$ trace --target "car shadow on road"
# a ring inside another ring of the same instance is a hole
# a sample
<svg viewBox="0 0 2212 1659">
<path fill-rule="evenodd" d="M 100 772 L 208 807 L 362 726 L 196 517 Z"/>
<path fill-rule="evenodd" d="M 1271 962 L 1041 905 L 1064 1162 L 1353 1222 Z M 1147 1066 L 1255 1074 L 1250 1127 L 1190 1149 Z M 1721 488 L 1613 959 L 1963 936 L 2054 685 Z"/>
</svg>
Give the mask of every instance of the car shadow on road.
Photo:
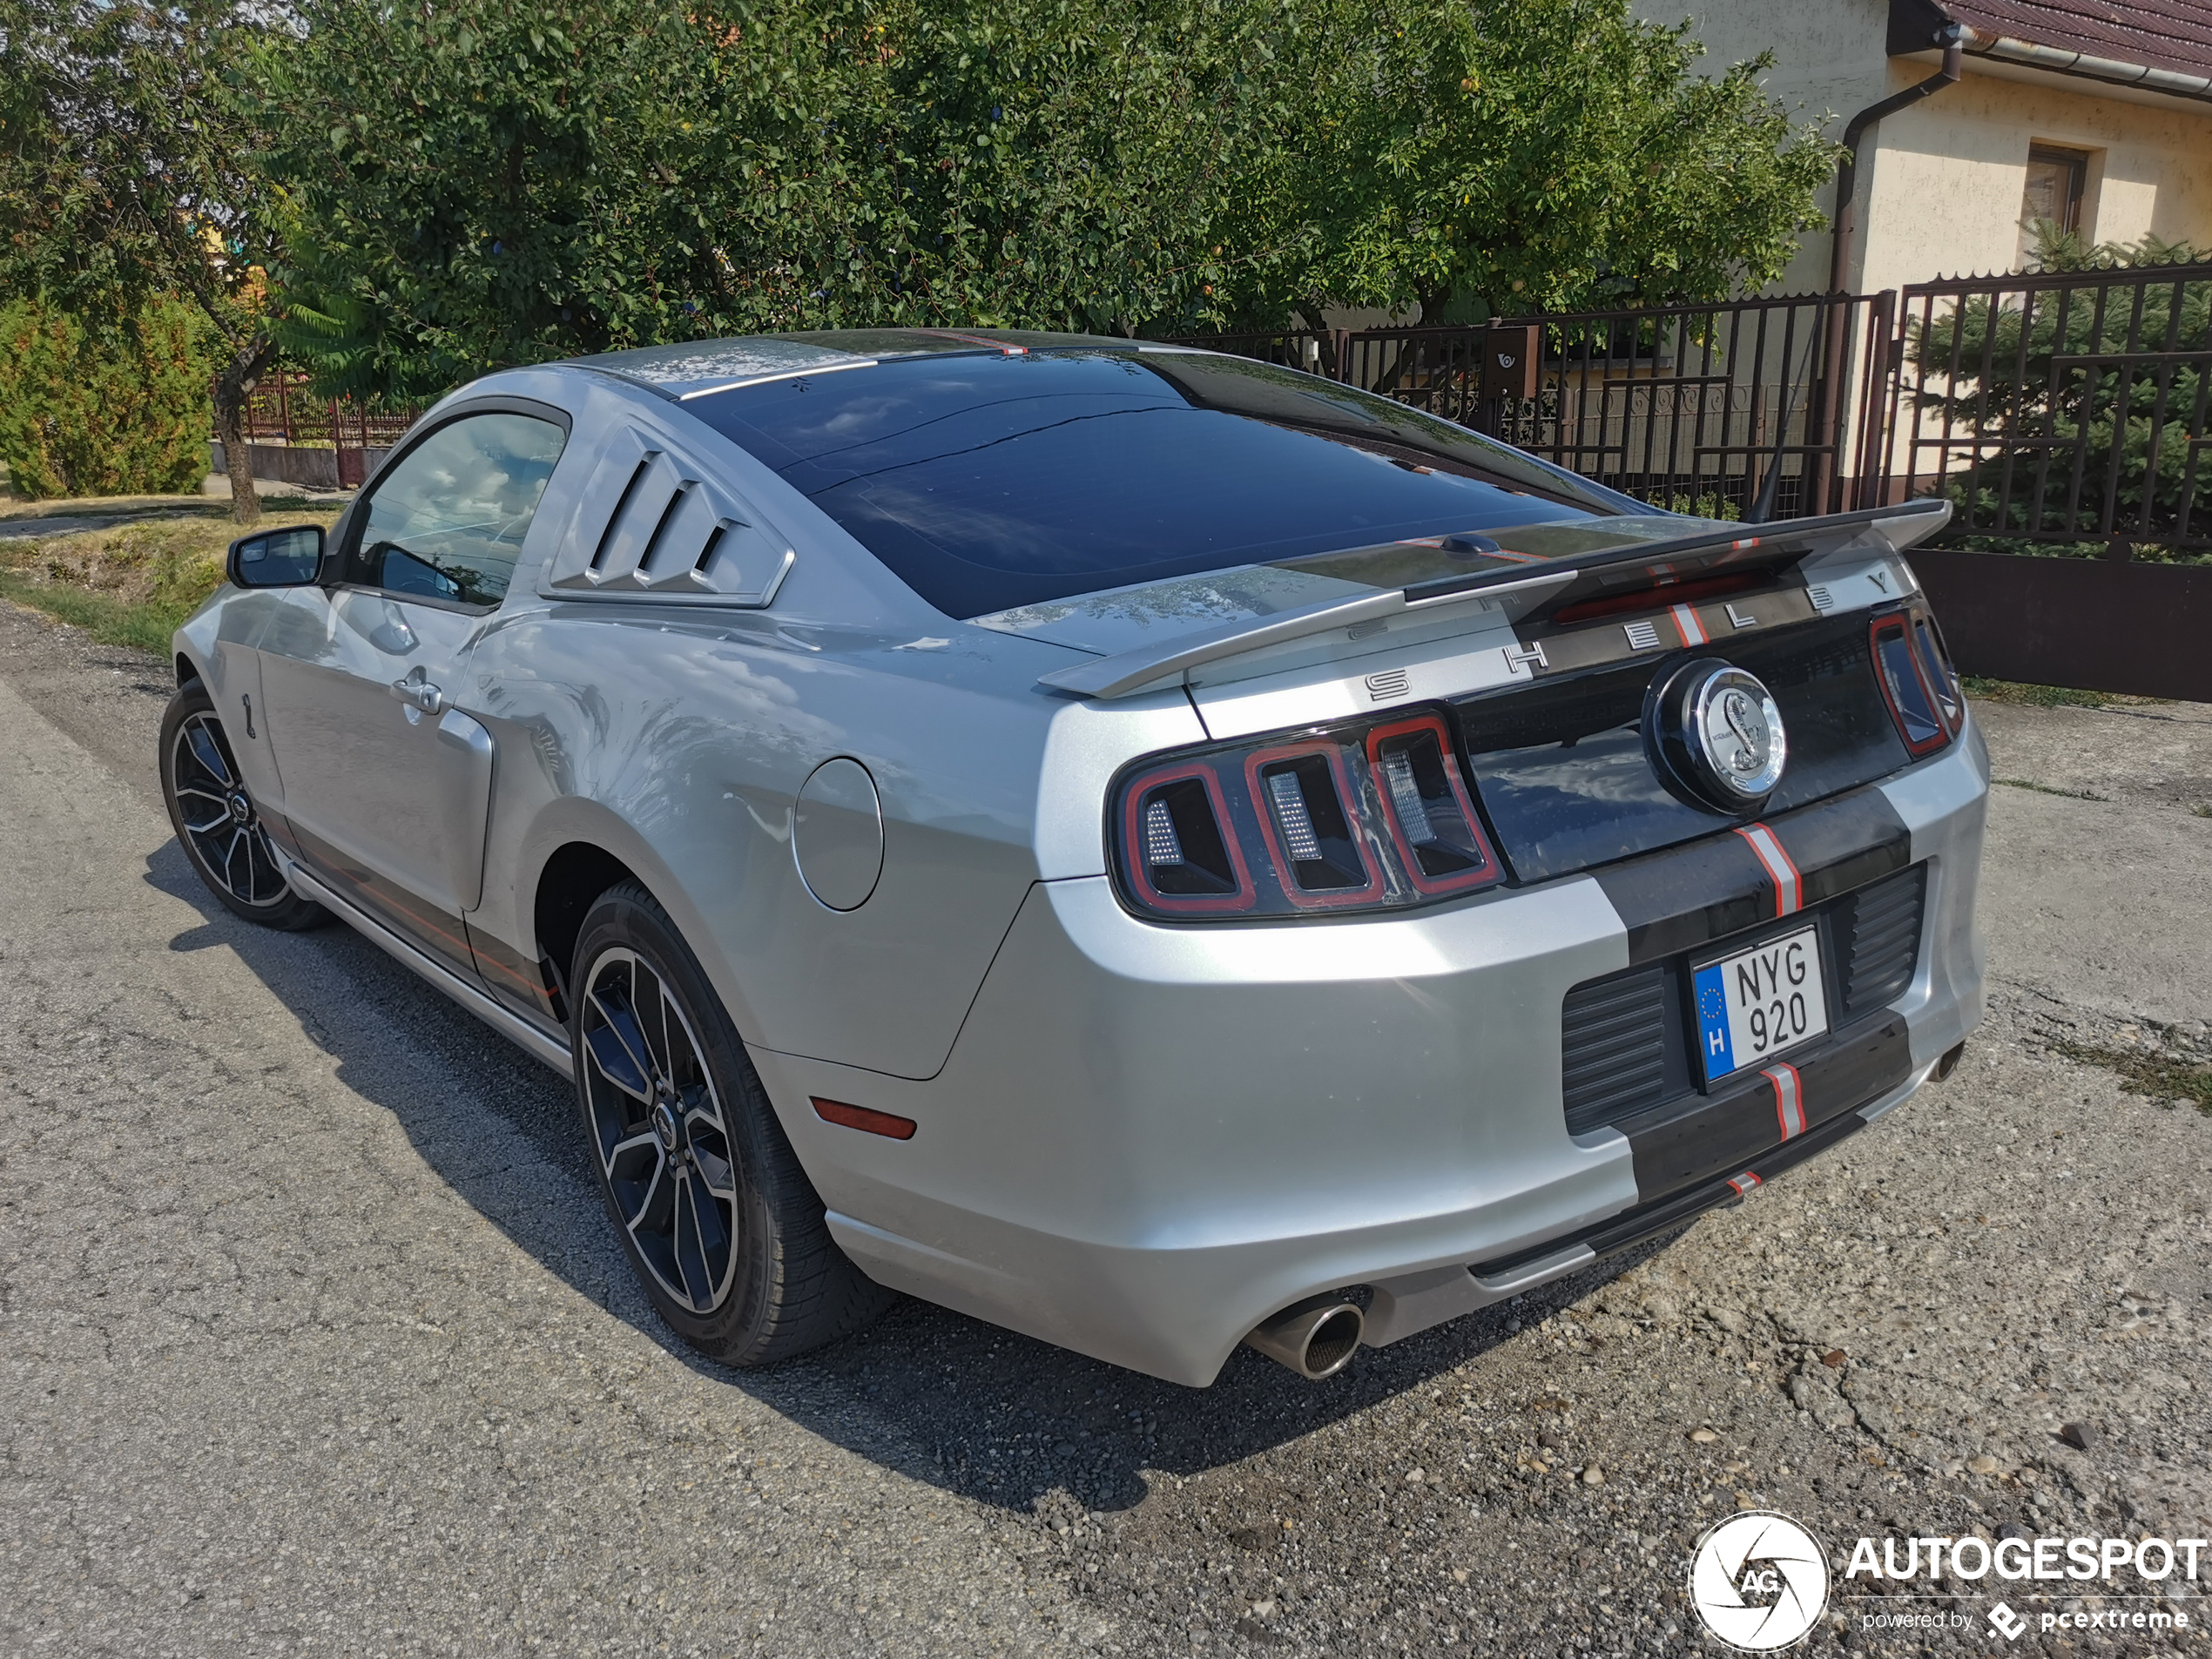
<svg viewBox="0 0 2212 1659">
<path fill-rule="evenodd" d="M 1311 1383 L 1248 1348 L 1235 1351 L 1211 1388 L 1192 1389 L 1113 1366 L 919 1301 L 902 1299 L 873 1327 L 830 1347 L 768 1369 L 740 1372 L 700 1357 L 674 1336 L 635 1285 L 598 1199 L 569 1085 L 342 924 L 301 934 L 269 933 L 234 918 L 207 894 L 173 842 L 148 861 L 149 884 L 196 907 L 205 921 L 172 941 L 173 950 L 231 948 L 301 1022 L 348 1087 L 388 1112 L 439 1177 L 510 1240 L 611 1316 L 631 1324 L 697 1372 L 745 1393 L 825 1439 L 901 1473 L 992 1506 L 1016 1511 L 1071 1499 L 1087 1510 L 1125 1510 L 1143 1501 L 1160 1476 L 1188 1478 L 1270 1451 L 1393 1399 L 1427 1388 L 1533 1321 L 1583 1298 L 1649 1252 L 1635 1251 L 1520 1299 L 1360 1355 L 1343 1375 Z"/>
</svg>

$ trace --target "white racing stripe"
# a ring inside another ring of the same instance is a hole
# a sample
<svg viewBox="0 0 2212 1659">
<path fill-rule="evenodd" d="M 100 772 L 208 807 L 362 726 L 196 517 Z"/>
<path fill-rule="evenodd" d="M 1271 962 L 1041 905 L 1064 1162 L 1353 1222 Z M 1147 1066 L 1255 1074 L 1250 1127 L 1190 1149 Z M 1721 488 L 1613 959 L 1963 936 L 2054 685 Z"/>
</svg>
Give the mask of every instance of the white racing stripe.
<svg viewBox="0 0 2212 1659">
<path fill-rule="evenodd" d="M 1802 1100 L 1801 1076 L 1795 1067 L 1785 1062 L 1761 1070 L 1774 1089 L 1777 1116 L 1783 1139 L 1786 1141 L 1804 1133 L 1806 1126 Z"/>
<path fill-rule="evenodd" d="M 1799 871 L 1770 827 L 1757 823 L 1737 828 L 1735 833 L 1744 840 L 1762 862 L 1776 888 L 1776 916 L 1784 916 L 1797 912 L 1802 904 Z"/>
</svg>

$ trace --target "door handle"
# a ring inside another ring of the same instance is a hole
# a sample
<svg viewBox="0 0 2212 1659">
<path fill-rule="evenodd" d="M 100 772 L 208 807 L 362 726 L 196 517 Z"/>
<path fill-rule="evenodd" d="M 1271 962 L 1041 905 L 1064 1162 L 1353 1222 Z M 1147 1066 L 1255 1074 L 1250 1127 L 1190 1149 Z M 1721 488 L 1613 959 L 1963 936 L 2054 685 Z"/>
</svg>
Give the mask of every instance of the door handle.
<svg viewBox="0 0 2212 1659">
<path fill-rule="evenodd" d="M 418 669 L 413 676 L 392 683 L 390 688 L 392 696 L 425 713 L 434 715 L 441 713 L 447 705 L 441 688 L 422 679 Z"/>
</svg>

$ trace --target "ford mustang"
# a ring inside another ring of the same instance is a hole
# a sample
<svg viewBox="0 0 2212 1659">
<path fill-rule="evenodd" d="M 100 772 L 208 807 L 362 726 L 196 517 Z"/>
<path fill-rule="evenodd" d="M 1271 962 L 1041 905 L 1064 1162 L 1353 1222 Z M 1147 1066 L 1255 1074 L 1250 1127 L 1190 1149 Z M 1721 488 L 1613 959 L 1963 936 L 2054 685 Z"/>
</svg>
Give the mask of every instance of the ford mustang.
<svg viewBox="0 0 2212 1659">
<path fill-rule="evenodd" d="M 179 840 L 218 900 L 280 929 L 342 918 L 573 1084 L 613 1231 L 661 1314 L 686 1343 L 736 1365 L 769 1362 L 851 1332 L 901 1291 L 1156 1376 L 1204 1386 L 1242 1341 L 1312 1375 L 1681 1227 L 1887 1114 L 1953 1063 L 1983 1005 L 1974 908 L 1988 763 L 1905 551 L 1946 522 L 1939 500 L 1762 526 L 1669 515 L 1394 401 L 1268 364 L 1172 345 L 1065 335 L 891 330 L 803 334 L 648 349 L 494 374 L 447 397 L 382 462 L 333 529 L 272 529 L 233 544 L 225 586 L 180 631 L 158 761 Z"/>
</svg>

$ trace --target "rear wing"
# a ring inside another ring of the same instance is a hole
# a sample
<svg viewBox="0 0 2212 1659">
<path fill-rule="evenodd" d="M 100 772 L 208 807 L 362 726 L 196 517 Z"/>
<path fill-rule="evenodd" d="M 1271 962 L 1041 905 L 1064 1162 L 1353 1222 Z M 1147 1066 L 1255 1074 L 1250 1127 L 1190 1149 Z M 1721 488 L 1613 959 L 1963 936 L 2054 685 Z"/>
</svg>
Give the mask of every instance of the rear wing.
<svg viewBox="0 0 2212 1659">
<path fill-rule="evenodd" d="M 1719 573 L 1781 572 L 1817 555 L 1858 551 L 1870 557 L 1895 554 L 1936 534 L 1952 516 L 1948 500 L 1926 499 L 1765 526 L 1710 526 L 1676 540 L 1637 543 L 1553 558 L 1533 569 L 1524 563 L 1320 602 L 1310 606 L 1220 624 L 1049 672 L 1037 683 L 1052 691 L 1109 700 L 1196 683 L 1203 671 L 1297 642 L 1317 646 L 1327 633 L 1410 616 L 1427 624 L 1474 627 L 1535 620 L 1593 600 Z"/>
</svg>

